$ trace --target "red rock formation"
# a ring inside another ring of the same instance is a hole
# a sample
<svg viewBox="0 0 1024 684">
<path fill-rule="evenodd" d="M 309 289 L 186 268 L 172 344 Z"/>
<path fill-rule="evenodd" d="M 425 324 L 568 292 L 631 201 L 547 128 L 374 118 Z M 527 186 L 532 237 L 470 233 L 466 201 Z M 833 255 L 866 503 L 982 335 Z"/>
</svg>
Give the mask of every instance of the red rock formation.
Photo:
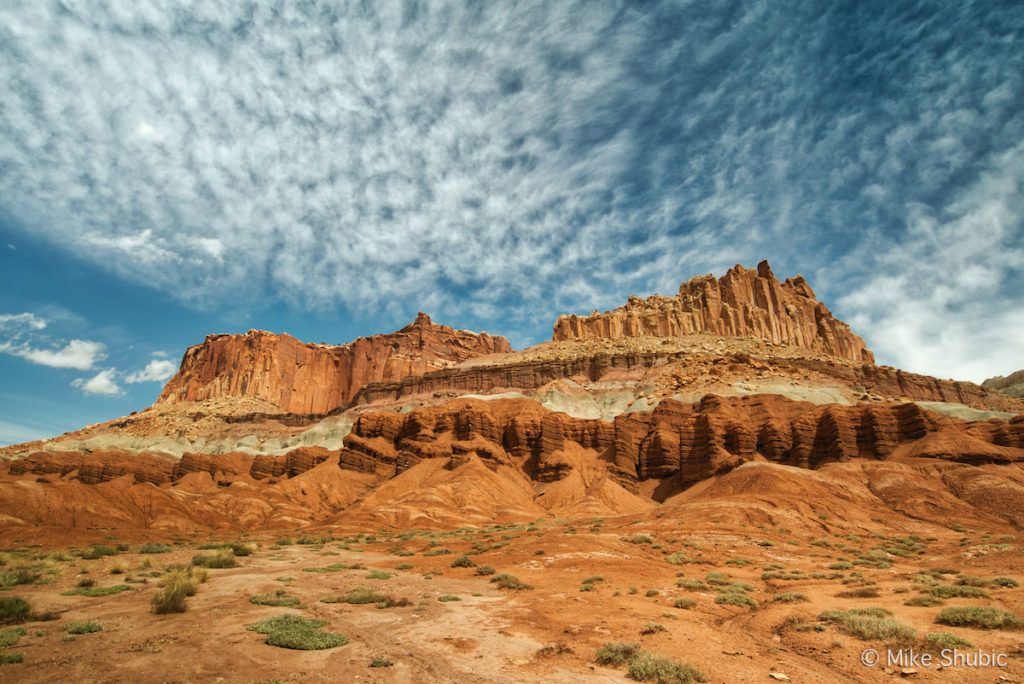
<svg viewBox="0 0 1024 684">
<path fill-rule="evenodd" d="M 555 323 L 553 339 L 557 341 L 590 338 L 610 338 L 644 336 L 672 337 L 698 333 L 706 333 L 728 337 L 752 337 L 818 351 L 855 362 L 874 363 L 873 356 L 861 338 L 852 332 L 847 324 L 835 318 L 824 304 L 818 301 L 808 283 L 800 275 L 779 283 L 765 260 L 754 271 L 736 265 L 717 281 L 711 274 L 691 279 L 681 285 L 675 298 L 657 295 L 644 299 L 632 296 L 626 305 L 614 310 L 583 317 L 573 315 L 560 317 Z"/>
<path fill-rule="evenodd" d="M 446 367 L 475 356 L 511 351 L 506 338 L 457 330 L 433 323 L 427 315 L 421 313 L 413 323 L 394 333 L 360 338 L 341 346 L 306 344 L 288 335 L 252 330 L 244 335 L 211 335 L 201 344 L 187 349 L 178 373 L 168 382 L 157 403 L 197 401 L 221 397 L 249 397 L 265 400 L 290 413 L 323 413 L 345 405 L 364 384 L 375 381 L 393 381 Z"/>
<path fill-rule="evenodd" d="M 406 414 L 372 412 L 361 415 L 345 442 L 340 467 L 393 477 L 411 464 L 430 458 L 457 459 L 471 452 L 493 465 L 517 462 L 533 480 L 547 482 L 563 478 L 569 466 L 553 457 L 570 443 L 596 451 L 627 486 L 643 479 L 676 477 L 681 484 L 691 484 L 757 458 L 805 468 L 856 458 L 884 459 L 898 453 L 906 457 L 926 457 L 975 463 L 1024 461 L 1024 415 L 1009 421 L 968 422 L 930 412 L 913 403 L 859 406 L 815 405 L 774 395 L 727 397 L 708 395 L 698 405 L 664 399 L 652 413 L 621 414 L 612 423 L 551 412 L 530 400 L 456 400 L 443 406 L 418 409 Z"/>
</svg>

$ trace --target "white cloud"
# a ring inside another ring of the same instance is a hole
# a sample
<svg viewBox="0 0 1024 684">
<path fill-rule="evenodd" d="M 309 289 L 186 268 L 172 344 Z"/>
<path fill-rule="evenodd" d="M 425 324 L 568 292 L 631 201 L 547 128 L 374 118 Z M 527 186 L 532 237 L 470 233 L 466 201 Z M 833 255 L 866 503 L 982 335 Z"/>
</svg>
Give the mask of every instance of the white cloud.
<svg viewBox="0 0 1024 684">
<path fill-rule="evenodd" d="M 85 379 L 80 378 L 72 381 L 71 385 L 79 389 L 84 393 L 93 395 L 116 396 L 123 394 L 123 389 L 116 383 L 117 370 L 113 368 L 109 368 L 101 371 L 91 378 Z"/>
<path fill-rule="evenodd" d="M 26 345 L 15 346 L 9 343 L 0 343 L 0 352 L 5 353 L 22 358 L 36 364 L 57 368 L 64 368 L 82 370 L 89 370 L 99 361 L 105 358 L 105 345 L 93 341 L 72 339 L 64 347 L 56 349 L 46 349 L 34 348 Z"/>
<path fill-rule="evenodd" d="M 0 314 L 0 332 L 8 334 L 13 334 L 20 331 L 18 329 L 36 330 L 36 331 L 44 329 L 47 324 L 46 320 L 34 315 L 30 313 L 23 313 L 19 314 Z"/>
<path fill-rule="evenodd" d="M 318 0 L 277 9 L 270 3 L 205 2 L 194 6 L 114 0 L 98 7 L 32 2 L 0 2 L 0 80 L 8 86 L 0 116 L 0 210 L 47 241 L 117 274 L 194 304 L 281 301 L 304 308 L 335 307 L 401 320 L 421 307 L 458 326 L 520 332 L 518 344 L 545 336 L 556 313 L 618 305 L 628 293 L 672 292 L 685 277 L 767 257 L 780 275 L 802 271 L 838 312 L 854 318 L 885 360 L 945 375 L 975 375 L 998 363 L 1013 363 L 1008 351 L 981 365 L 969 350 L 993 343 L 983 320 L 1010 325 L 1024 304 L 1019 270 L 1003 262 L 1024 239 L 1020 167 L 999 157 L 1024 139 L 1024 55 L 1007 36 L 1024 24 L 1021 14 L 993 4 L 962 13 L 954 2 L 885 13 L 867 5 L 846 10 L 827 3 L 707 9 L 673 1 L 626 8 L 598 3 L 369 4 L 370 9 Z M 890 315 L 871 299 L 872 282 L 896 285 L 907 302 L 903 315 Z M 970 261 L 951 257 L 947 241 L 971 242 L 972 224 L 991 238 L 992 251 L 973 250 Z M 973 202 L 959 189 L 992 187 L 1007 184 L 990 202 Z M 932 261 L 954 269 L 938 280 L 915 265 Z M 936 321 L 954 321 L 937 335 Z"/>
<path fill-rule="evenodd" d="M 19 314 L 0 314 L 0 352 L 21 358 L 36 364 L 57 368 L 88 370 L 105 357 L 105 346 L 101 343 L 89 340 L 73 339 L 62 345 L 39 335 L 40 331 L 47 329 L 48 320 L 30 313 Z"/>
<path fill-rule="evenodd" d="M 156 382 L 164 382 L 174 375 L 177 370 L 177 364 L 169 360 L 153 360 L 148 363 L 144 369 L 128 373 L 125 377 L 125 382 L 129 383 Z"/>
</svg>

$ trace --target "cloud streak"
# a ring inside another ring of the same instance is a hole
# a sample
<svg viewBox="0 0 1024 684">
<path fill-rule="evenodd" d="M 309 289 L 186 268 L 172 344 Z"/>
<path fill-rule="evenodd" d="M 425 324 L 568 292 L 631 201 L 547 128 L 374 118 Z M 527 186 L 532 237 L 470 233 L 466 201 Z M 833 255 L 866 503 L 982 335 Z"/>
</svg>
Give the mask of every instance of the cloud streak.
<svg viewBox="0 0 1024 684">
<path fill-rule="evenodd" d="M 770 4 L 718 4 L 713 10 L 672 2 L 630 7 L 593 3 L 385 3 L 369 12 L 320 1 L 291 6 L 210 2 L 186 10 L 168 3 L 112 2 L 100 8 L 17 1 L 0 6 L 0 76 L 9 86 L 0 115 L 0 208 L 38 235 L 111 271 L 197 305 L 220 306 L 240 296 L 312 308 L 344 305 L 357 312 L 383 311 L 400 321 L 421 307 L 462 325 L 511 333 L 518 344 L 544 338 L 556 313 L 616 305 L 632 292 L 672 291 L 684 277 L 768 256 L 779 273 L 804 272 L 837 310 L 865 333 L 882 360 L 941 375 L 979 376 L 1016 367 L 1020 339 L 978 324 L 1013 325 L 1024 306 L 1017 246 L 1024 242 L 1019 141 L 1024 138 L 1024 6 L 977 3 L 820 4 L 786 9 Z M 957 250 L 977 230 L 988 249 Z M 886 286 L 907 300 L 901 306 L 874 294 Z M 989 362 L 971 356 L 984 343 Z"/>
</svg>

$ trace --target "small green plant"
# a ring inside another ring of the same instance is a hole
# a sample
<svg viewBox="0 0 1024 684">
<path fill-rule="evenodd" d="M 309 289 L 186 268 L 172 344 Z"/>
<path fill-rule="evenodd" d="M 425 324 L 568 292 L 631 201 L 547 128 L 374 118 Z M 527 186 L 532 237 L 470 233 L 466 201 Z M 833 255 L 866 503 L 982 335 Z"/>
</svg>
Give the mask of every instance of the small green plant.
<svg viewBox="0 0 1024 684">
<path fill-rule="evenodd" d="M 461 601 L 461 598 L 459 596 L 451 594 L 446 594 L 438 597 L 438 602 L 452 602 Z"/>
<path fill-rule="evenodd" d="M 10 627 L 6 628 L 0 629 L 0 648 L 4 648 L 16 645 L 20 638 L 26 635 L 27 631 L 23 628 L 19 627 Z"/>
<path fill-rule="evenodd" d="M 745 607 L 753 609 L 757 607 L 756 602 L 744 593 L 731 591 L 718 594 L 715 599 L 715 603 L 721 605 L 731 605 Z"/>
<path fill-rule="evenodd" d="M 598 664 L 608 666 L 623 666 L 641 652 L 639 644 L 633 643 L 607 643 L 596 651 L 595 660 Z"/>
<path fill-rule="evenodd" d="M 203 567 L 213 569 L 221 569 L 238 567 L 238 562 L 233 554 L 221 552 L 217 554 L 197 555 L 192 558 L 191 562 L 193 566 Z"/>
<path fill-rule="evenodd" d="M 25 621 L 31 613 L 31 606 L 26 600 L 20 597 L 6 596 L 0 596 L 0 624 L 7 624 Z"/>
<path fill-rule="evenodd" d="M 916 632 L 911 626 L 901 623 L 890 617 L 888 611 L 878 608 L 869 608 L 844 611 L 827 611 L 819 615 L 819 620 L 832 624 L 845 633 L 863 640 L 872 641 L 885 641 L 906 642 L 915 638 Z"/>
<path fill-rule="evenodd" d="M 79 553 L 80 558 L 84 560 L 95 560 L 107 556 L 117 555 L 118 551 L 116 548 L 103 545 L 94 545 L 86 548 Z"/>
<path fill-rule="evenodd" d="M 628 662 L 627 675 L 632 679 L 642 682 L 654 682 L 658 684 L 687 684 L 708 682 L 706 676 L 700 671 L 687 664 L 679 663 L 663 657 L 644 652 L 640 652 Z"/>
<path fill-rule="evenodd" d="M 474 572 L 474 575 L 482 576 L 493 575 L 495 574 L 495 568 L 488 566 L 477 566 Z"/>
<path fill-rule="evenodd" d="M 927 633 L 924 640 L 930 645 L 938 649 L 969 648 L 973 648 L 974 645 L 968 640 L 946 632 Z"/>
<path fill-rule="evenodd" d="M 346 603 L 356 605 L 375 603 L 386 601 L 388 597 L 364 588 L 357 588 L 348 592 L 342 600 Z"/>
<path fill-rule="evenodd" d="M 261 605 L 283 607 L 291 607 L 299 605 L 301 602 L 297 596 L 290 594 L 283 590 L 278 590 L 274 592 L 255 595 L 250 598 L 250 602 L 257 605 Z"/>
<path fill-rule="evenodd" d="M 323 650 L 342 646 L 348 643 L 348 638 L 342 635 L 324 632 L 320 629 L 326 625 L 326 621 L 315 619 L 307 619 L 295 614 L 284 614 L 249 625 L 247 629 L 267 636 L 266 643 L 277 647 L 300 650 Z"/>
<path fill-rule="evenodd" d="M 532 589 L 532 586 L 523 582 L 517 577 L 513 575 L 505 573 L 501 573 L 493 576 L 490 581 L 502 589 L 517 590 L 523 590 Z"/>
<path fill-rule="evenodd" d="M 69 634 L 78 635 L 94 633 L 102 631 L 102 626 L 97 621 L 81 621 L 77 622 L 70 622 L 65 625 L 64 629 Z"/>
<path fill-rule="evenodd" d="M 7 664 L 15 664 L 22 663 L 24 659 L 24 655 L 22 653 L 4 652 L 0 654 L 0 665 Z"/>
<path fill-rule="evenodd" d="M 676 598 L 673 604 L 675 608 L 680 609 L 690 609 L 694 607 L 696 603 L 693 599 L 687 598 Z"/>
<path fill-rule="evenodd" d="M 941 599 L 935 596 L 925 594 L 908 598 L 904 603 L 905 606 L 918 607 L 933 607 L 943 605 L 945 602 Z"/>
<path fill-rule="evenodd" d="M 942 610 L 935 619 L 935 623 L 953 626 L 972 627 L 980 629 L 997 629 L 1014 630 L 1024 628 L 1024 621 L 1013 614 L 1000 609 L 987 607 L 950 607 Z"/>
<path fill-rule="evenodd" d="M 652 588 L 647 590 L 646 589 L 645 596 L 649 598 L 658 596 L 660 594 L 659 590 Z"/>
<path fill-rule="evenodd" d="M 375 657 L 370 661 L 369 667 L 374 668 L 384 668 L 391 667 L 395 664 L 391 660 L 385 657 Z"/>
<path fill-rule="evenodd" d="M 927 593 L 934 597 L 943 599 L 954 598 L 988 598 L 988 594 L 984 590 L 977 586 L 963 585 L 933 585 L 927 589 Z"/>
<path fill-rule="evenodd" d="M 371 570 L 367 575 L 367 579 L 376 580 L 389 580 L 393 575 L 390 573 L 380 570 Z"/>
<path fill-rule="evenodd" d="M 466 568 L 473 567 L 477 564 L 468 556 L 464 555 L 452 561 L 451 566 L 453 568 Z"/>
<path fill-rule="evenodd" d="M 64 596 L 77 595 L 89 597 L 98 597 L 107 596 L 130 590 L 130 586 L 126 584 L 120 584 L 107 587 L 79 587 L 63 593 Z"/>
<path fill-rule="evenodd" d="M 155 543 L 146 543 L 139 547 L 138 553 L 143 554 L 160 554 L 169 553 L 172 548 L 170 545 Z"/>
<path fill-rule="evenodd" d="M 152 600 L 152 611 L 156 614 L 182 613 L 186 611 L 186 598 L 195 595 L 199 585 L 206 581 L 208 574 L 206 570 L 193 567 L 175 569 L 168 572 L 161 581 L 161 587 L 154 596 Z"/>
<path fill-rule="evenodd" d="M 708 585 L 702 580 L 690 578 L 679 578 L 676 583 L 678 587 L 692 591 L 703 591 L 709 589 Z"/>
<path fill-rule="evenodd" d="M 805 594 L 796 592 L 787 592 L 775 595 L 772 599 L 772 603 L 793 603 L 808 602 L 809 600 Z"/>
<path fill-rule="evenodd" d="M 653 544 L 653 539 L 650 535 L 646 534 L 634 534 L 627 540 L 631 543 L 636 544 Z"/>
<path fill-rule="evenodd" d="M 662 624 L 654 622 L 648 622 L 641 628 L 640 633 L 642 635 L 649 635 L 654 634 L 660 632 L 666 631 L 666 629 Z"/>
</svg>

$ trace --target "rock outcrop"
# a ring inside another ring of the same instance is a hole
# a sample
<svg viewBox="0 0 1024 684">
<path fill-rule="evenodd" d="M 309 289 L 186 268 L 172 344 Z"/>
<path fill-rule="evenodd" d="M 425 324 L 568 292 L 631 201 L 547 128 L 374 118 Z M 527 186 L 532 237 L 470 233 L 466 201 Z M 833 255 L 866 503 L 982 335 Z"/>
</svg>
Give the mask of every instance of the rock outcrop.
<svg viewBox="0 0 1024 684">
<path fill-rule="evenodd" d="M 583 316 L 561 316 L 554 325 L 554 341 L 578 339 L 648 336 L 672 337 L 701 333 L 730 337 L 751 337 L 817 351 L 858 363 L 874 363 L 874 358 L 862 339 L 851 331 L 847 324 L 835 318 L 826 306 L 817 300 L 809 284 L 799 275 L 782 282 L 776 279 L 766 261 L 761 261 L 755 271 L 736 265 L 718 280 L 709 274 L 682 283 L 675 297 L 657 295 L 644 299 L 632 296 L 625 306 L 610 311 Z"/>
<path fill-rule="evenodd" d="M 447 367 L 476 356 L 511 351 L 510 345 L 504 337 L 473 333 L 433 323 L 428 315 L 420 313 L 414 322 L 397 332 L 360 338 L 341 346 L 304 343 L 288 335 L 252 330 L 244 335 L 210 335 L 203 343 L 187 349 L 177 374 L 168 382 L 157 403 L 200 401 L 223 397 L 263 399 L 287 413 L 309 414 L 324 413 L 345 405 L 363 385 L 370 382 L 393 381 Z"/>
<path fill-rule="evenodd" d="M 1024 370 L 1019 370 L 1007 376 L 998 376 L 984 380 L 981 387 L 1013 397 L 1024 398 Z"/>
</svg>

